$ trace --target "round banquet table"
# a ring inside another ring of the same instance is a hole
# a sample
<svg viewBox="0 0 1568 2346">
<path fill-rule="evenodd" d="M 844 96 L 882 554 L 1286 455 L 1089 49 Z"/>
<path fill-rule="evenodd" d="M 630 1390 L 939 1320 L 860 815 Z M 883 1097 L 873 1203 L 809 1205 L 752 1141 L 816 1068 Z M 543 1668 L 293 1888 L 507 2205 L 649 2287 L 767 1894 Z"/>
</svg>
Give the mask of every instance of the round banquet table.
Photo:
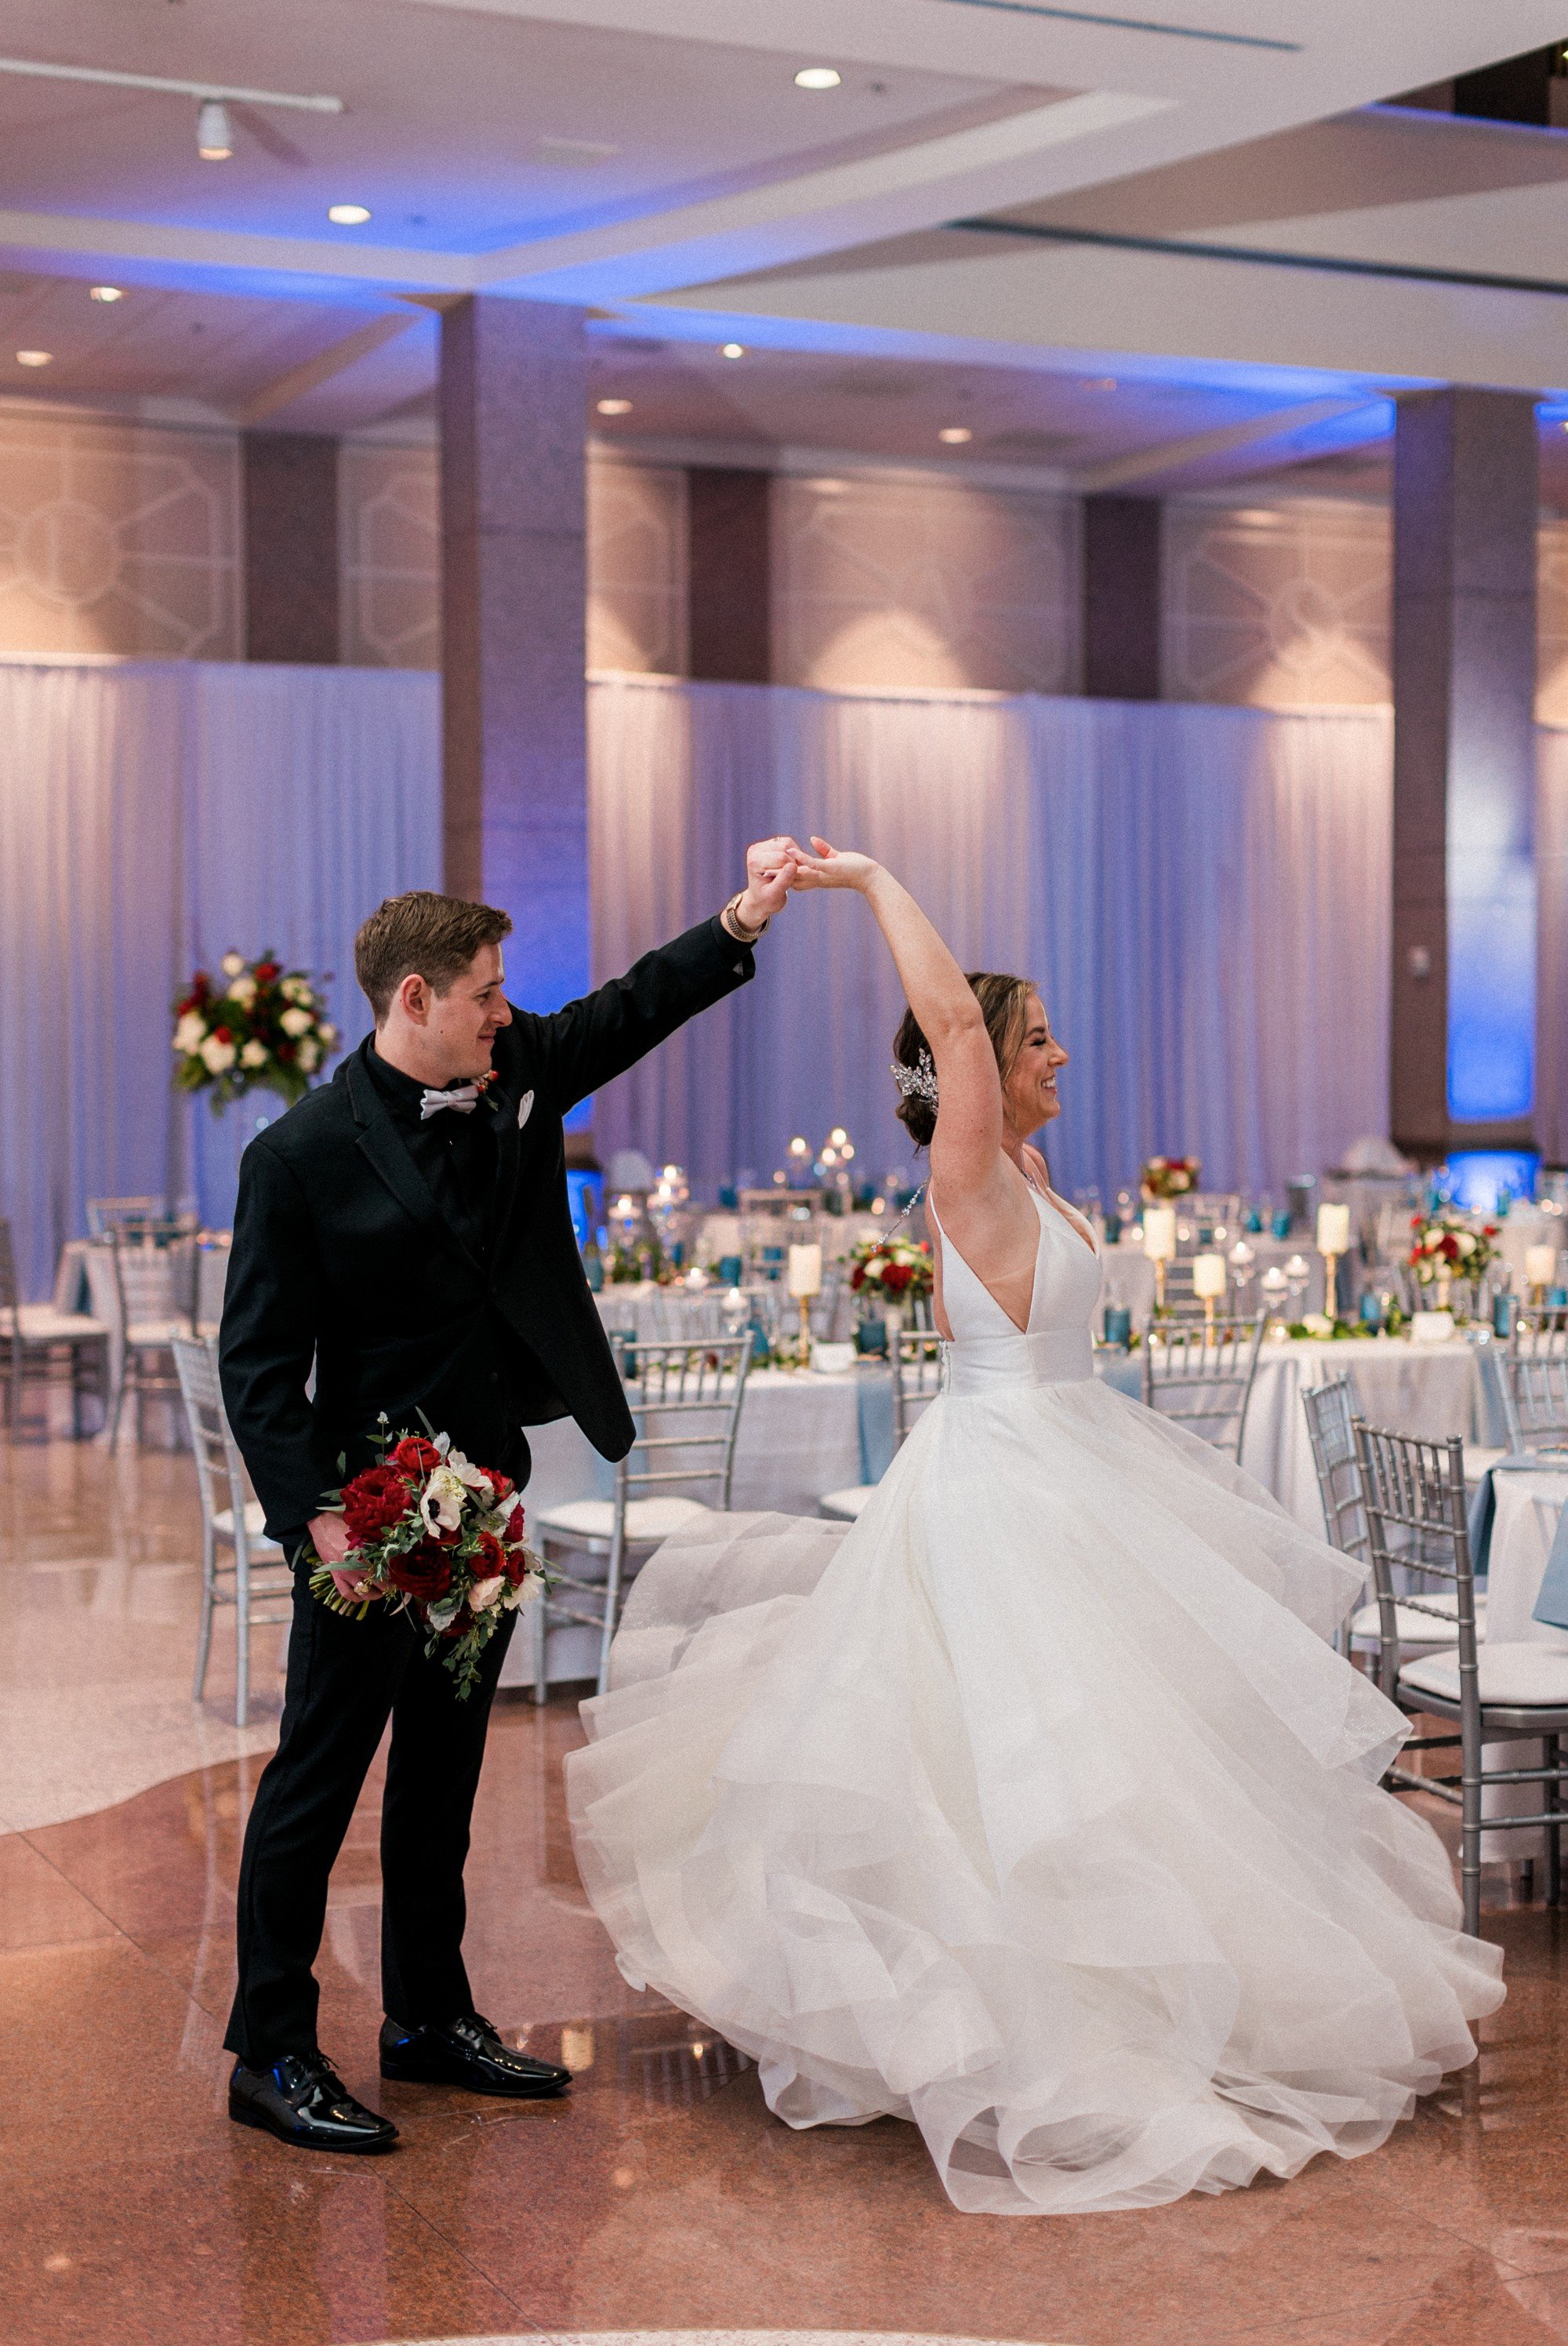
<svg viewBox="0 0 1568 2346">
<path fill-rule="evenodd" d="M 1462 1338 L 1420 1345 L 1405 1339 L 1276 1341 L 1266 1337 L 1259 1357 L 1241 1453 L 1241 1463 L 1303 1525 L 1321 1533 L 1325 1524 L 1300 1396 L 1306 1392 L 1349 1373 L 1356 1412 L 1373 1425 L 1441 1442 L 1454 1435 L 1471 1443 L 1491 1433 L 1485 1414 L 1476 1348 Z"/>
</svg>

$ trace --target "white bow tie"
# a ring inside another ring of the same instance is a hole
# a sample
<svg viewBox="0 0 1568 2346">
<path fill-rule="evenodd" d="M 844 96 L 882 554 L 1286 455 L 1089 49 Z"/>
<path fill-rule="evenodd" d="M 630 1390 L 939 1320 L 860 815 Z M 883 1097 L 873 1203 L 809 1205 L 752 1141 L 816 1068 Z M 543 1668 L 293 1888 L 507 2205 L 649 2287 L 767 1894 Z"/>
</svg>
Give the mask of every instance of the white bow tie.
<svg viewBox="0 0 1568 2346">
<path fill-rule="evenodd" d="M 479 1085 L 472 1083 L 449 1089 L 426 1088 L 423 1091 L 421 1108 L 421 1122 L 426 1121 L 444 1109 L 453 1109 L 464 1116 L 473 1113 L 482 1095 Z"/>
</svg>

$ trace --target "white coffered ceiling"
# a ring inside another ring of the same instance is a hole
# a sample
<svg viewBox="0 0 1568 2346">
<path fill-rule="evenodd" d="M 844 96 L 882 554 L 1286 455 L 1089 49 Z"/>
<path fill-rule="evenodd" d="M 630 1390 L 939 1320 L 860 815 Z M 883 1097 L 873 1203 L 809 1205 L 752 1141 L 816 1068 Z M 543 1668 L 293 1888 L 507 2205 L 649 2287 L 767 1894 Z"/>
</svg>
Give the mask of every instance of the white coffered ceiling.
<svg viewBox="0 0 1568 2346">
<path fill-rule="evenodd" d="M 1005 0 L 11 0 L 0 15 L 0 56 L 343 100 L 341 115 L 240 107 L 231 161 L 197 159 L 194 98 L 87 82 L 0 77 L 0 393 L 165 408 L 332 431 L 419 413 L 435 365 L 431 301 L 472 289 L 577 302 L 599 313 L 598 388 L 634 398 L 619 434 L 774 449 L 802 442 L 901 457 L 932 452 L 940 414 L 972 429 L 960 462 L 1024 463 L 1089 481 L 1215 477 L 1376 439 L 1387 428 L 1386 389 L 1421 379 L 1568 385 L 1568 298 L 1472 280 L 1552 276 L 1568 229 L 1568 136 L 1364 109 L 1398 92 L 1551 40 L 1564 26 L 1543 0 L 1161 0 L 1122 12 Z M 837 89 L 799 90 L 793 75 L 811 64 L 838 69 Z M 361 226 L 331 227 L 327 207 L 349 200 L 370 210 Z M 127 301 L 89 306 L 85 283 L 109 275 Z M 713 345 L 732 332 L 748 344 L 743 368 L 718 360 Z M 9 352 L 48 348 L 51 367 L 24 377 Z M 852 363 L 881 390 L 844 390 Z"/>
</svg>

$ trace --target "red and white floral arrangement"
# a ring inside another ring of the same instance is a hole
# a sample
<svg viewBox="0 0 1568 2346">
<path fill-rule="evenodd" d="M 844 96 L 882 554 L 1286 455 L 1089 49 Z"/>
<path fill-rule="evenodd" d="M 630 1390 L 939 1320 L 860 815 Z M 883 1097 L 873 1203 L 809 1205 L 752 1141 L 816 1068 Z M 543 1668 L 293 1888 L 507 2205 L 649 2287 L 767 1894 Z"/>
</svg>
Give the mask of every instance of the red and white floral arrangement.
<svg viewBox="0 0 1568 2346">
<path fill-rule="evenodd" d="M 269 1089 L 291 1104 L 308 1091 L 312 1078 L 337 1046 L 338 1031 L 326 1016 L 324 997 L 305 972 L 285 969 L 274 954 L 250 962 L 233 951 L 223 957 L 218 977 L 198 969 L 185 993 L 173 1005 L 177 1020 L 171 1045 L 177 1057 L 175 1086 L 188 1092 L 209 1090 L 214 1112 L 252 1090 Z"/>
</svg>

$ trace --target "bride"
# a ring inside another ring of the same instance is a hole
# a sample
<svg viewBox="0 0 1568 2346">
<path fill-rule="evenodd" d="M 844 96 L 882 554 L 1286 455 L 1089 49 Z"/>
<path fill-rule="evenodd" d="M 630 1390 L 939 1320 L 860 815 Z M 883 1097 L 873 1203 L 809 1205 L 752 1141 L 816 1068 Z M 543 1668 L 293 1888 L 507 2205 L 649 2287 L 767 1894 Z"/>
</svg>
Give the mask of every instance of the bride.
<svg viewBox="0 0 1568 2346">
<path fill-rule="evenodd" d="M 930 1148 L 939 1329 L 951 1342 L 949 1391 L 927 1409 L 813 1593 L 758 1602 L 705 1621 L 668 1675 L 584 1705 L 591 1742 L 565 1763 L 582 1878 L 633 1984 L 652 1987 L 756 2059 L 769 2107 L 793 2127 L 897 2116 L 917 2124 L 955 2206 L 994 2214 L 1126 2209 L 1296 2173 L 1319 2152 L 1361 2157 L 1474 2048 L 1468 2024 L 1502 2002 L 1500 1952 L 1463 1934 L 1447 1856 L 1429 1825 L 1378 1787 L 1406 1722 L 1327 1639 L 1359 1592 L 1361 1567 L 1305 1532 L 1221 1454 L 1094 1379 L 1090 1327 L 1102 1280 L 1089 1229 L 1051 1190 L 1045 1162 L 1024 1136 L 1056 1116 L 1064 1051 L 1025 981 L 966 977 L 909 893 L 877 862 L 814 840 L 798 884 L 863 894 L 891 951 L 911 1009 L 896 1043 L 905 1124 Z"/>
</svg>

